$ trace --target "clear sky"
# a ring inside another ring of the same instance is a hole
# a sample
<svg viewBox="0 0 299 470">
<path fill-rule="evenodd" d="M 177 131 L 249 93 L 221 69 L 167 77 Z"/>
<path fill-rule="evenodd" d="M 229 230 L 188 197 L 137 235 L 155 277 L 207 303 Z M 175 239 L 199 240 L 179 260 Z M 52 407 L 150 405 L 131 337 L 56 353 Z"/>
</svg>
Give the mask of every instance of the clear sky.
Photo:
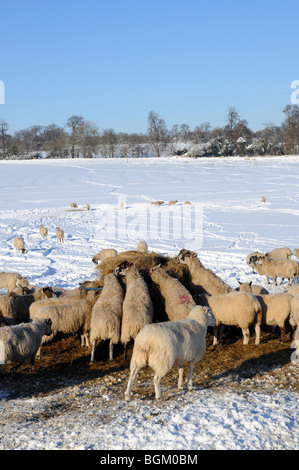
<svg viewBox="0 0 299 470">
<path fill-rule="evenodd" d="M 0 104 L 0 118 L 8 121 L 10 133 L 36 124 L 45 125 L 54 123 L 63 127 L 70 115 L 77 114 L 98 124 L 100 129 L 112 128 L 117 132 L 147 132 L 147 114 L 152 110 L 158 113 L 170 128 L 175 124 L 188 123 L 192 129 L 206 120 L 214 127 L 224 125 L 228 106 L 235 106 L 253 130 L 261 129 L 265 123 L 273 122 L 279 125 L 284 117 L 282 110 L 290 102 L 291 82 L 299 78 L 299 64 L 298 55 L 299 33 L 298 20 L 299 0 L 182 0 L 0 0 L 0 79 L 5 85 L 5 104 Z"/>
</svg>

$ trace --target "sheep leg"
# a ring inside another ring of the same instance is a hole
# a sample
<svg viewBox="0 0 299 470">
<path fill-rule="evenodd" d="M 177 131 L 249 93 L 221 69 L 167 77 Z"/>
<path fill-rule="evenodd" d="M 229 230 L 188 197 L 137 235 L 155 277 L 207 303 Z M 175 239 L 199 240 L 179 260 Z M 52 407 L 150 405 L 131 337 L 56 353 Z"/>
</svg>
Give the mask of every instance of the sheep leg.
<svg viewBox="0 0 299 470">
<path fill-rule="evenodd" d="M 219 328 L 219 337 L 218 339 L 220 343 L 222 342 L 222 338 L 223 332 L 225 328 L 225 325 L 223 324 L 221 324 Z"/>
<path fill-rule="evenodd" d="M 178 366 L 178 389 L 183 389 L 183 372 L 184 368 L 182 364 L 181 366 Z"/>
<path fill-rule="evenodd" d="M 161 377 L 158 377 L 156 374 L 154 377 L 155 396 L 157 401 L 158 400 L 161 399 L 162 396 L 161 391 L 161 384 L 160 386 Z"/>
<path fill-rule="evenodd" d="M 285 335 L 286 328 L 284 324 L 283 326 L 280 326 L 280 327 L 281 334 L 280 343 L 284 343 Z"/>
<path fill-rule="evenodd" d="M 113 343 L 111 339 L 110 338 L 109 347 L 109 359 L 112 363 L 113 359 Z"/>
<path fill-rule="evenodd" d="M 188 390 L 192 390 L 193 388 L 193 380 L 192 382 L 193 368 L 194 364 L 192 363 L 191 362 L 188 366 Z"/>
<path fill-rule="evenodd" d="M 93 342 L 90 361 L 91 362 L 93 363 L 94 361 L 96 346 L 96 340 L 93 341 Z"/>
<path fill-rule="evenodd" d="M 124 361 L 128 360 L 127 359 L 127 345 L 125 342 L 124 347 Z"/>
<path fill-rule="evenodd" d="M 255 344 L 258 345 L 260 344 L 261 330 L 260 325 L 257 323 L 255 326 L 255 333 L 256 337 L 255 340 Z"/>
<path fill-rule="evenodd" d="M 213 331 L 213 345 L 217 345 L 218 343 L 218 326 L 214 326 Z"/>
<path fill-rule="evenodd" d="M 128 383 L 127 388 L 125 392 L 125 398 L 128 402 L 130 400 L 131 396 L 131 392 L 133 384 L 141 368 L 142 367 L 136 366 L 131 370 Z"/>
<path fill-rule="evenodd" d="M 242 329 L 243 337 L 243 343 L 244 345 L 248 345 L 249 343 L 249 339 L 250 335 L 249 328 L 244 328 L 246 329 Z"/>
</svg>

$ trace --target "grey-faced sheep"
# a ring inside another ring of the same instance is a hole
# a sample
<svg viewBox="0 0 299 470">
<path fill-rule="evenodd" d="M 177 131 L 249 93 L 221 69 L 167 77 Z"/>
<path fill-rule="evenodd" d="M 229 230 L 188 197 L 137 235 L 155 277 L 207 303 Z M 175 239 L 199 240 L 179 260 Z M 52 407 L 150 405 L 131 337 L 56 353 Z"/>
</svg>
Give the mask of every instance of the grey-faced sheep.
<svg viewBox="0 0 299 470">
<path fill-rule="evenodd" d="M 270 259 L 265 256 L 256 261 L 255 266 L 258 274 L 267 276 L 266 277 L 268 285 L 270 276 L 274 280 L 274 284 L 277 285 L 277 277 L 281 277 L 281 284 L 286 277 L 290 286 L 296 277 L 298 270 L 298 264 L 296 261 L 288 259 Z"/>
<path fill-rule="evenodd" d="M 147 325 L 136 335 L 130 366 L 130 374 L 125 396 L 126 400 L 130 400 L 133 383 L 141 368 L 148 366 L 154 370 L 154 378 L 155 396 L 158 401 L 161 397 L 161 380 L 173 366 L 177 366 L 179 375 L 178 386 L 179 390 L 183 388 L 183 367 L 186 362 L 188 365 L 188 389 L 192 391 L 193 385 L 192 380 L 193 368 L 194 364 L 199 362 L 206 350 L 206 341 L 207 327 L 215 325 L 215 319 L 209 308 L 197 306 L 190 310 L 187 318 L 181 320 L 158 323 Z"/>
<path fill-rule="evenodd" d="M 241 283 L 239 280 L 238 282 L 240 286 L 236 289 L 236 291 L 245 292 L 249 292 L 255 295 L 260 294 L 267 294 L 269 293 L 267 289 L 266 289 L 262 286 L 252 284 L 252 280 L 248 283 Z"/>
<path fill-rule="evenodd" d="M 276 294 L 258 295 L 256 296 L 262 308 L 262 324 L 273 326 L 279 326 L 281 334 L 280 336 L 280 340 L 283 344 L 285 335 L 286 327 L 286 321 L 290 318 L 291 312 L 291 302 L 293 298 L 292 296 L 286 293 L 280 293 Z"/>
<path fill-rule="evenodd" d="M 50 287 L 36 289 L 33 293 L 28 293 L 23 295 L 19 295 L 13 292 L 6 295 L 0 296 L 0 311 L 3 317 L 3 320 L 6 325 L 14 325 L 20 323 L 27 322 L 30 320 L 30 316 L 29 312 L 30 306 L 38 300 L 48 298 L 53 296 L 53 292 Z M 26 286 L 24 289 L 28 289 Z"/>
<path fill-rule="evenodd" d="M 146 242 L 147 241 L 139 241 L 137 245 L 137 251 L 140 252 L 144 253 L 148 253 L 148 246 Z"/>
<path fill-rule="evenodd" d="M 42 225 L 40 225 L 40 234 L 43 239 L 47 239 L 48 235 L 48 229 Z"/>
<path fill-rule="evenodd" d="M 168 319 L 172 321 L 181 319 L 187 317 L 191 307 L 195 307 L 196 303 L 188 290 L 178 279 L 171 276 L 159 265 L 150 268 L 149 273 L 151 278 L 158 286 L 165 303 L 165 309 Z"/>
<path fill-rule="evenodd" d="M 8 273 L 10 272 L 1 272 L 0 275 L 0 289 L 5 289 L 8 291 L 14 291 L 15 288 L 19 286 L 20 287 L 27 287 L 30 285 L 29 284 L 26 277 L 22 277 L 19 273 L 14 272 Z"/>
<path fill-rule="evenodd" d="M 252 272 L 254 272 L 255 266 L 256 261 L 260 259 L 262 257 L 264 257 L 264 254 L 256 251 L 256 252 L 249 253 L 246 257 L 246 263 L 252 268 Z"/>
<path fill-rule="evenodd" d="M 121 342 L 124 346 L 124 357 L 126 360 L 126 349 L 128 342 L 132 339 L 134 340 L 139 331 L 147 324 L 151 323 L 153 319 L 153 305 L 146 282 L 139 271 L 134 264 L 125 261 L 118 266 L 115 270 L 115 273 L 125 277 L 126 289 L 123 305 L 123 312 L 121 330 Z"/>
<path fill-rule="evenodd" d="M 269 258 L 285 258 L 290 259 L 292 254 L 291 250 L 287 247 L 282 247 L 284 248 L 276 248 L 269 252 L 266 252 L 265 255 Z"/>
<path fill-rule="evenodd" d="M 62 242 L 64 241 L 64 231 L 58 227 L 56 227 L 56 235 L 57 241 Z"/>
<path fill-rule="evenodd" d="M 19 251 L 24 254 L 24 253 L 28 252 L 27 251 L 25 247 L 25 243 L 22 237 L 16 237 L 13 242 L 14 246 L 17 251 Z"/>
<path fill-rule="evenodd" d="M 109 258 L 117 256 L 118 253 L 116 249 L 103 249 L 93 256 L 92 261 L 93 263 L 98 264 L 99 261 L 103 261 Z"/>
<path fill-rule="evenodd" d="M 28 323 L 0 328 L 0 364 L 19 363 L 10 370 L 17 370 L 26 360 L 30 358 L 32 369 L 35 370 L 35 359 L 38 349 L 39 351 L 43 336 L 51 334 L 51 319 L 40 319 L 36 321 Z"/>
<path fill-rule="evenodd" d="M 67 303 L 49 305 L 39 309 L 34 316 L 34 321 L 40 318 L 51 318 L 52 322 L 52 333 L 47 338 L 43 338 L 42 344 L 50 341 L 59 333 L 66 333 L 73 334 L 80 333 L 81 337 L 81 346 L 89 346 L 89 338 L 91 313 L 95 300 L 93 292 L 89 292 L 86 298 Z M 40 350 L 37 355 L 40 356 Z"/>
<path fill-rule="evenodd" d="M 114 273 L 110 273 L 105 276 L 103 288 L 101 294 L 94 305 L 91 314 L 90 337 L 90 342 L 92 346 L 91 358 L 91 362 L 94 362 L 94 359 L 97 342 L 100 340 L 110 340 L 109 345 L 109 358 L 111 362 L 113 359 L 113 345 L 118 343 L 120 339 L 122 312 L 124 297 L 124 293 L 123 289 Z"/>
<path fill-rule="evenodd" d="M 213 272 L 209 269 L 204 267 L 198 257 L 196 253 L 190 250 L 182 249 L 177 257 L 177 259 L 179 262 L 187 265 L 189 269 L 191 276 L 191 285 L 190 289 L 193 294 L 197 294 L 206 293 L 211 295 L 215 295 L 227 293 L 234 290 L 229 286 Z"/>
<path fill-rule="evenodd" d="M 216 320 L 216 324 L 214 328 L 214 336 L 213 345 L 216 345 L 221 340 L 222 330 L 225 325 L 235 326 L 241 328 L 243 335 L 243 344 L 248 346 L 250 335 L 249 326 L 254 325 L 256 337 L 254 343 L 258 345 L 260 342 L 260 328 L 262 321 L 262 308 L 258 300 L 253 294 L 245 292 L 235 292 L 211 296 L 203 294 L 196 295 L 197 302 L 201 305 L 209 306 L 214 314 Z"/>
</svg>

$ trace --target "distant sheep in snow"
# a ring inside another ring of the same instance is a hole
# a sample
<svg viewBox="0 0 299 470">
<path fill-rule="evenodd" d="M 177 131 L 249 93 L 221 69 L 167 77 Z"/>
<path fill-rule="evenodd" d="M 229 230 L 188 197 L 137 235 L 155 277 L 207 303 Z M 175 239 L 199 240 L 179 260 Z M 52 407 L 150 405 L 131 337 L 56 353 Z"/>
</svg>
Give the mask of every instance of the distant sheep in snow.
<svg viewBox="0 0 299 470">
<path fill-rule="evenodd" d="M 70 207 L 74 208 L 78 208 L 78 207 L 77 203 L 72 203 L 71 202 Z"/>
<path fill-rule="evenodd" d="M 284 278 L 288 279 L 289 285 L 295 280 L 298 272 L 298 263 L 294 260 L 278 258 L 270 259 L 265 256 L 255 262 L 255 267 L 258 273 L 258 274 L 267 276 L 266 277 L 268 285 L 270 276 L 274 280 L 274 284 L 277 285 L 277 278 L 280 277 L 281 279 L 281 283 L 283 283 Z"/>
<path fill-rule="evenodd" d="M 42 225 L 40 225 L 40 235 L 41 235 L 43 239 L 47 239 L 48 235 L 48 229 Z"/>
<path fill-rule="evenodd" d="M 149 204 L 152 206 L 159 206 L 164 204 L 164 201 L 158 200 L 157 201 L 153 201 Z"/>
<path fill-rule="evenodd" d="M 94 362 L 95 351 L 97 342 L 99 340 L 110 340 L 109 347 L 109 358 L 111 362 L 113 359 L 113 345 L 118 343 L 120 341 L 121 325 L 122 313 L 124 297 L 124 293 L 123 289 L 114 273 L 110 273 L 105 276 L 103 290 L 94 305 L 91 314 L 90 337 L 90 342 L 92 347 L 91 358 L 91 362 Z"/>
<path fill-rule="evenodd" d="M 290 259 L 292 254 L 291 250 L 287 247 L 282 247 L 284 248 L 276 248 L 269 252 L 266 252 L 265 255 L 266 256 L 269 258 L 285 258 Z"/>
<path fill-rule="evenodd" d="M 43 336 L 51 334 L 51 319 L 41 319 L 36 321 L 12 326 L 0 328 L 0 364 L 19 363 L 11 369 L 11 371 L 16 370 L 28 359 L 30 358 L 32 369 L 35 370 L 35 359 L 38 349 L 39 351 Z"/>
<path fill-rule="evenodd" d="M 62 242 L 64 241 L 64 232 L 61 228 L 60 230 L 60 227 L 56 227 L 56 235 L 57 241 Z"/>
<path fill-rule="evenodd" d="M 30 285 L 29 284 L 26 277 L 21 276 L 19 273 L 15 272 L 0 272 L 0 289 L 5 289 L 8 291 L 13 291 L 16 287 L 20 286 L 21 287 L 27 287 Z"/>
<path fill-rule="evenodd" d="M 137 245 L 137 251 L 139 252 L 148 253 L 148 246 L 146 242 L 147 241 L 139 241 Z"/>
<path fill-rule="evenodd" d="M 25 247 L 25 243 L 22 237 L 15 237 L 13 243 L 16 250 L 21 252 L 22 253 L 26 253 L 27 251 Z"/>
<path fill-rule="evenodd" d="M 133 383 L 141 369 L 147 365 L 153 369 L 155 374 L 154 376 L 155 398 L 158 400 L 162 398 L 160 381 L 172 367 L 177 366 L 179 374 L 178 386 L 179 390 L 183 388 L 183 367 L 186 362 L 188 365 L 188 389 L 192 390 L 193 386 L 192 379 L 193 368 L 195 363 L 199 362 L 206 350 L 206 341 L 207 327 L 215 325 L 215 319 L 209 308 L 197 306 L 190 310 L 187 318 L 175 321 L 169 321 L 147 325 L 136 335 L 130 366 L 130 374 L 125 396 L 126 400 L 130 400 Z"/>
</svg>

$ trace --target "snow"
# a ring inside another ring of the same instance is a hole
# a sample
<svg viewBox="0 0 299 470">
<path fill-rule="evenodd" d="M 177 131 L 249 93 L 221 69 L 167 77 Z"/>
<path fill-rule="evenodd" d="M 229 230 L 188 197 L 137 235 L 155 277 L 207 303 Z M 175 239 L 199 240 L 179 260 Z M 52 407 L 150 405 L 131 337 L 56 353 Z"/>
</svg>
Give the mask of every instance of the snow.
<svg viewBox="0 0 299 470">
<path fill-rule="evenodd" d="M 219 158 L 190 159 L 177 157 L 168 158 L 112 159 L 46 159 L 35 161 L 0 161 L 0 271 L 15 271 L 28 276 L 29 283 L 41 286 L 52 285 L 63 288 L 75 287 L 82 281 L 95 278 L 96 271 L 91 259 L 101 248 L 112 247 L 120 251 L 135 248 L 139 239 L 146 239 L 150 250 L 173 256 L 183 247 L 198 251 L 201 261 L 234 288 L 238 287 L 238 281 L 259 283 L 273 292 L 282 291 L 286 286 L 267 286 L 264 277 L 252 273 L 245 262 L 246 254 L 255 251 L 265 252 L 280 246 L 298 247 L 299 157 Z M 100 396 L 100 384 L 88 389 L 82 384 L 80 391 L 70 386 L 69 390 L 42 397 L 8 398 L 0 386 L 0 449 L 114 449 L 118 450 L 145 449 L 178 450 L 223 449 L 299 449 L 298 416 L 298 392 L 276 388 L 270 392 L 262 380 L 256 390 L 247 390 L 245 381 L 239 388 L 221 387 L 217 390 L 196 388 L 193 392 L 178 393 L 176 400 L 158 403 L 137 398 L 128 403 L 106 393 Z M 45 411 L 53 403 L 63 406 L 76 393 L 83 395 L 85 406 L 64 413 L 63 418 L 53 415 L 43 422 L 37 419 L 3 422 L 4 416 Z M 14 236 L 23 236 L 28 252 L 24 255 L 16 252 L 13 246 Z M 65 232 L 65 243 L 56 242 L 55 229 L 59 225 Z M 38 230 L 41 223 L 49 229 L 49 240 L 42 240 Z M 163 206 L 151 207 L 150 201 L 165 200 Z M 78 210 L 70 210 L 70 202 L 78 203 Z M 179 200 L 175 206 L 167 206 L 168 200 Z M 87 203 L 91 205 L 91 211 L 84 210 Z M 192 202 L 191 206 L 183 205 L 186 200 Z M 263 195 L 267 202 L 260 202 Z"/>
</svg>

